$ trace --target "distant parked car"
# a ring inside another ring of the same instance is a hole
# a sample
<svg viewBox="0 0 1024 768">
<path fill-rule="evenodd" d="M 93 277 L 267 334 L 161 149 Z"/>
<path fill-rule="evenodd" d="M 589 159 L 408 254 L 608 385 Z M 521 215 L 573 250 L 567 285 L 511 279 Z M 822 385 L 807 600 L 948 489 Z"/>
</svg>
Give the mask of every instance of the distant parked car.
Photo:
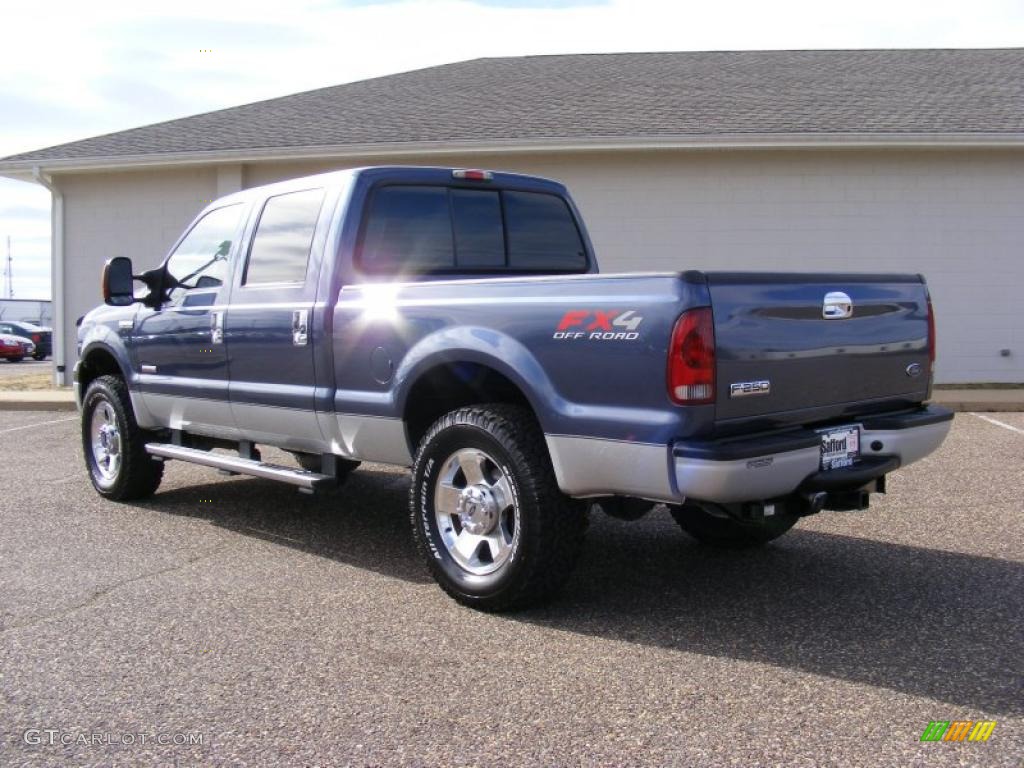
<svg viewBox="0 0 1024 768">
<path fill-rule="evenodd" d="M 21 362 L 27 356 L 32 356 L 35 352 L 35 345 L 26 338 L 14 335 L 4 333 L 0 333 L 0 358 L 4 358 L 13 363 Z"/>
<path fill-rule="evenodd" d="M 35 350 L 31 357 L 41 361 L 52 354 L 52 328 L 44 327 L 25 321 L 0 321 L 0 334 L 6 334 L 24 338 L 29 340 L 34 344 Z"/>
</svg>

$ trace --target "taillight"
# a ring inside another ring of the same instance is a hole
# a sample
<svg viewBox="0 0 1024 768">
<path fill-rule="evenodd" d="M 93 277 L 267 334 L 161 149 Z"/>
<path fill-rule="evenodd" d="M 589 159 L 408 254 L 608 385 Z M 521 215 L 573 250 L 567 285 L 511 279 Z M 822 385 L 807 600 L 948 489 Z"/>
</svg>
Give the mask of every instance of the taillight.
<svg viewBox="0 0 1024 768">
<path fill-rule="evenodd" d="M 670 343 L 668 367 L 668 389 L 671 400 L 681 405 L 709 404 L 715 402 L 715 348 L 712 308 L 700 308 L 685 311 L 675 324 Z"/>
<path fill-rule="evenodd" d="M 927 299 L 927 317 L 928 345 L 929 359 L 933 369 L 936 358 L 936 337 L 934 313 L 931 300 L 929 295 Z"/>
<path fill-rule="evenodd" d="M 493 177 L 492 173 L 488 171 L 476 169 L 458 169 L 452 171 L 452 176 L 457 179 L 475 181 L 490 181 Z"/>
<path fill-rule="evenodd" d="M 40 341 L 40 335 L 38 334 L 32 334 L 31 339 L 33 342 L 38 344 Z"/>
</svg>

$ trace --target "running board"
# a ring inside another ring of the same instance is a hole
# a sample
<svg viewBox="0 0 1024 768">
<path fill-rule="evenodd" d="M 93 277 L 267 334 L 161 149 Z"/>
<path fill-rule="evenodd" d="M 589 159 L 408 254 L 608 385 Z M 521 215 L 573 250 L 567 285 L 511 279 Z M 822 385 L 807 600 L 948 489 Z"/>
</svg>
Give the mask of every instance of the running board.
<svg viewBox="0 0 1024 768">
<path fill-rule="evenodd" d="M 145 446 L 147 452 L 152 455 L 166 459 L 175 459 L 239 474 L 243 474 L 275 480 L 296 486 L 301 490 L 311 492 L 321 487 L 334 485 L 335 481 L 333 477 L 296 468 L 286 467 L 231 455 L 217 454 L 210 451 L 185 447 L 168 443 L 150 443 Z"/>
</svg>

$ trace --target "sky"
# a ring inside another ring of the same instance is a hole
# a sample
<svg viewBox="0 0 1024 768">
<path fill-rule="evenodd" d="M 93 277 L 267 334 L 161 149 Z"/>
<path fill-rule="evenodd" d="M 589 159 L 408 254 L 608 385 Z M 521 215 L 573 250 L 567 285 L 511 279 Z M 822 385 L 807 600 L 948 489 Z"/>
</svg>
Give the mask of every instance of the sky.
<svg viewBox="0 0 1024 768">
<path fill-rule="evenodd" d="M 684 0 L 395 0 L 225 0 L 177 0 L 173 4 L 131 0 L 48 0 L 0 5 L 0 28 L 7 30 L 0 51 L 0 157 L 91 136 L 315 88 L 477 57 L 565 53 L 708 50 L 963 47 L 1024 47 L 1024 0 L 859 0 L 835 4 L 814 0 L 733 0 L 722 4 Z M 50 298 L 50 193 L 35 185 L 0 178 L 0 256 L 6 258 L 6 237 L 11 237 L 14 298 Z M 0 284 L 0 296 L 7 297 L 7 284 Z"/>
</svg>

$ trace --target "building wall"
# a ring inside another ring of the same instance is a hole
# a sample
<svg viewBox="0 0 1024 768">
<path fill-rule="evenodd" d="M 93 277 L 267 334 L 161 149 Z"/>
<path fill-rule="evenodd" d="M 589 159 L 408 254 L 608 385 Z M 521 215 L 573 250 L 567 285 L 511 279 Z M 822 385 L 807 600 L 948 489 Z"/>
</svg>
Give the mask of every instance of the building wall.
<svg viewBox="0 0 1024 768">
<path fill-rule="evenodd" d="M 922 272 L 928 277 L 937 314 L 939 343 L 938 382 L 1024 382 L 1024 324 L 1015 303 L 1024 281 L 1024 153 L 1001 151 L 724 151 L 390 158 L 383 162 L 485 167 L 545 175 L 566 181 L 586 218 L 603 271 L 717 269 Z M 159 171 L 69 177 L 66 184 L 69 324 L 97 300 L 99 266 L 108 255 L 131 255 L 141 267 L 164 253 L 186 223 L 218 187 L 215 169 Z M 248 186 L 347 166 L 343 162 L 255 163 L 221 175 L 220 192 L 232 183 Z M 138 243 L 137 249 L 110 247 L 119 241 Z M 366 157 L 358 166 L 382 161 Z"/>
</svg>

